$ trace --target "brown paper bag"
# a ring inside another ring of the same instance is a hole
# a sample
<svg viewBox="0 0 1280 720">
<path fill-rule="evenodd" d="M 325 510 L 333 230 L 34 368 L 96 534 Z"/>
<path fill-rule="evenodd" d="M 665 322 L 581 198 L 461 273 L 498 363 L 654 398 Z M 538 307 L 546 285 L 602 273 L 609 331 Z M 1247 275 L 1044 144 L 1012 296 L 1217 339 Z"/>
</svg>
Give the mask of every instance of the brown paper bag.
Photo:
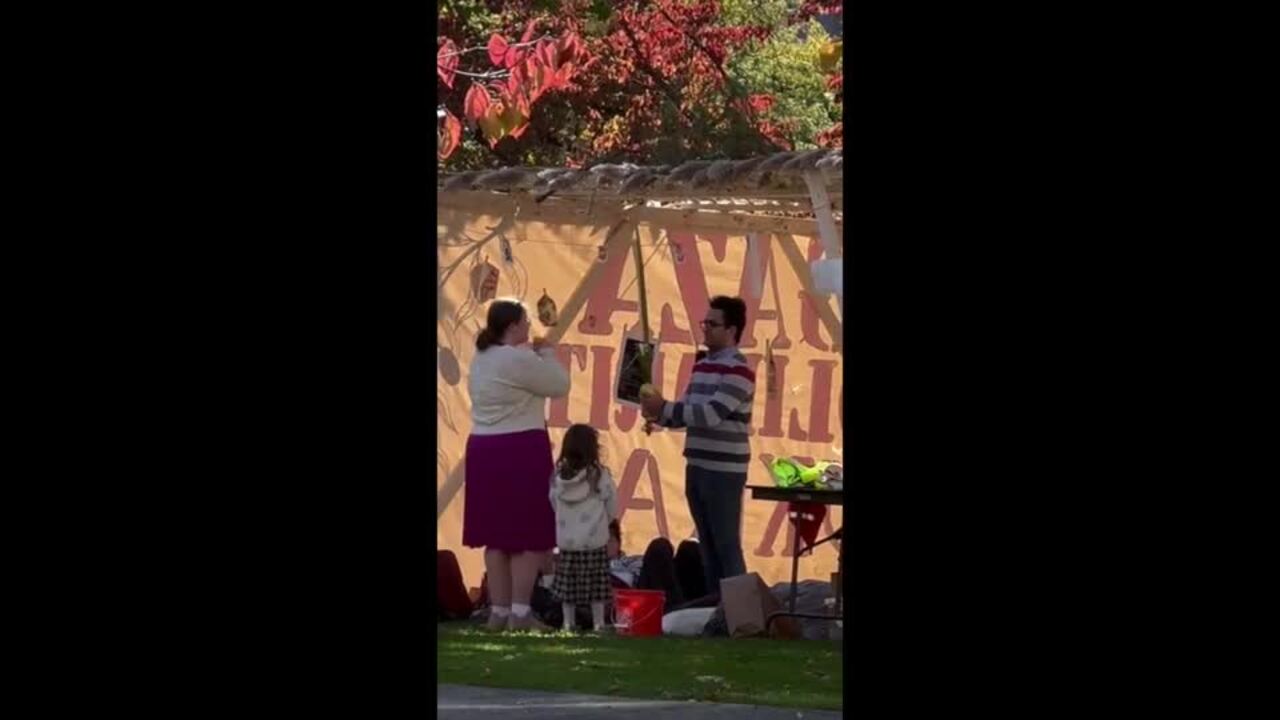
<svg viewBox="0 0 1280 720">
<path fill-rule="evenodd" d="M 783 608 L 757 573 L 748 574 L 722 579 L 720 589 L 729 636 L 735 638 L 759 636 L 764 635 L 766 620 L 770 614 Z M 774 620 L 770 627 L 770 636 L 776 638 L 794 638 L 798 634 L 794 619 L 783 617 Z"/>
</svg>

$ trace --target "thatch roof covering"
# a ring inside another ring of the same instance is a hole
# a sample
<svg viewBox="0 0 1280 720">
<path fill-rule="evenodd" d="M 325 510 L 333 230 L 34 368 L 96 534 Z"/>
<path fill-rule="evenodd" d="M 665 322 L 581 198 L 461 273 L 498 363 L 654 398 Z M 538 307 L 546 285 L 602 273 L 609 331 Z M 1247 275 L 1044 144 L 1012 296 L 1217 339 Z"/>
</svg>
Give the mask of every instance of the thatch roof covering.
<svg viewBox="0 0 1280 720">
<path fill-rule="evenodd" d="M 712 197 L 753 197 L 808 196 L 803 176 L 807 172 L 820 171 L 832 191 L 839 192 L 842 173 L 842 150 L 817 150 L 786 152 L 740 160 L 694 160 L 675 166 L 641 166 L 629 164 L 602 164 L 586 169 L 513 167 L 441 175 L 437 192 L 444 194 L 466 191 L 528 192 L 537 203 L 553 195 L 561 197 L 610 195 L 636 199 Z"/>
<path fill-rule="evenodd" d="M 570 221 L 576 218 L 626 217 L 647 222 L 690 221 L 691 227 L 816 233 L 813 183 L 821 187 L 829 205 L 828 217 L 842 227 L 843 189 L 842 150 L 821 149 L 778 153 L 740 160 L 692 160 L 676 166 L 641 166 L 629 164 L 602 164 L 586 169 L 518 167 L 444 174 L 438 179 L 437 198 L 440 208 L 497 214 L 517 213 L 521 218 Z"/>
</svg>

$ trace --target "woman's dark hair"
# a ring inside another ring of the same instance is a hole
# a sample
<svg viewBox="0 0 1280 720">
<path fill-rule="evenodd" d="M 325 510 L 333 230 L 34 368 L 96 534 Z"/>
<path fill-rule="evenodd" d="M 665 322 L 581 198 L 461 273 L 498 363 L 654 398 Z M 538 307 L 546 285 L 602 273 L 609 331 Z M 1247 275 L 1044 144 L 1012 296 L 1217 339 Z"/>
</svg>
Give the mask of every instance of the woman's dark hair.
<svg viewBox="0 0 1280 720">
<path fill-rule="evenodd" d="M 568 428 L 562 442 L 560 456 L 557 462 L 559 476 L 564 479 L 568 479 L 584 470 L 588 470 L 588 480 L 593 491 L 597 491 L 601 470 L 599 455 L 598 433 L 593 427 L 583 424 L 574 424 Z"/>
<path fill-rule="evenodd" d="M 719 309 L 723 312 L 725 326 L 734 328 L 735 343 L 739 343 L 746 320 L 746 304 L 741 298 L 724 296 L 716 296 L 710 301 L 709 306 L 714 309 Z"/>
<path fill-rule="evenodd" d="M 488 310 L 486 320 L 486 327 L 479 332 L 476 341 L 476 349 L 482 352 L 493 345 L 498 344 L 508 327 L 520 321 L 525 315 L 525 308 L 517 302 L 506 300 L 494 300 Z"/>
</svg>

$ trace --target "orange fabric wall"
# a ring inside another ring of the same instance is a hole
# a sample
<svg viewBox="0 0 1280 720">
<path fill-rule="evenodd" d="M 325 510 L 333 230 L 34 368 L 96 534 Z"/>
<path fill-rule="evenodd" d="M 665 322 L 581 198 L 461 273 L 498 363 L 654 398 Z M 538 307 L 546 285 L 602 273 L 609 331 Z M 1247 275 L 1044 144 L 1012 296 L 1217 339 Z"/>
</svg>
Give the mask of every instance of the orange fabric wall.
<svg viewBox="0 0 1280 720">
<path fill-rule="evenodd" d="M 668 399 L 678 395 L 686 384 L 695 353 L 694 337 L 710 297 L 722 293 L 746 298 L 750 312 L 741 348 L 752 362 L 763 359 L 766 338 L 772 343 L 778 382 L 774 393 L 766 392 L 766 368 L 758 363 L 750 484 L 772 484 L 765 463 L 781 453 L 802 459 L 842 460 L 842 358 L 804 295 L 798 277 L 776 244 L 791 238 L 767 238 L 758 268 L 764 274 L 759 298 L 751 297 L 746 238 L 640 229 L 651 327 L 662 343 L 655 368 L 655 381 Z M 683 433 L 658 429 L 644 436 L 636 410 L 612 402 L 614 376 L 624 329 L 640 325 L 633 249 L 604 259 L 604 277 L 561 341 L 559 355 L 570 371 L 572 388 L 569 398 L 549 403 L 549 429 L 555 449 L 569 423 L 590 423 L 600 430 L 605 459 L 620 486 L 625 552 L 639 555 L 651 538 L 663 535 L 676 544 L 694 533 L 684 495 Z M 536 303 L 545 291 L 560 308 L 595 262 L 607 228 L 524 223 L 508 234 L 515 262 L 505 264 L 496 238 L 450 273 L 440 292 L 441 314 L 437 327 L 438 361 L 437 547 L 456 552 L 468 586 L 478 585 L 483 569 L 482 554 L 461 545 L 463 490 L 450 476 L 460 476 L 470 419 L 465 377 L 486 307 L 470 297 L 472 264 L 485 259 L 501 271 L 497 295 L 520 297 L 536 316 Z M 783 504 L 750 499 L 749 490 L 744 500 L 743 545 L 748 567 L 771 583 L 789 579 L 791 535 Z M 500 221 L 497 217 L 471 217 L 441 209 L 438 256 L 442 273 Z M 800 577 L 828 580 L 836 568 L 836 549 L 829 543 L 801 560 Z M 817 238 L 797 238 L 808 259 L 817 259 L 822 251 Z M 831 507 L 823 535 L 842 524 L 843 509 Z M 548 332 L 535 320 L 534 335 Z"/>
</svg>

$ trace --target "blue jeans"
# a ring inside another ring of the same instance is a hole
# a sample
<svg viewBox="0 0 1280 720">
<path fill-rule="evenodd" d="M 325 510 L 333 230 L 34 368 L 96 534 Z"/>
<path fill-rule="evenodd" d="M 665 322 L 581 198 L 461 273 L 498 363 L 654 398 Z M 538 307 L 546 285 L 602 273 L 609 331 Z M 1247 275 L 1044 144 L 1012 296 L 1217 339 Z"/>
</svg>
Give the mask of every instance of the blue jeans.
<svg viewBox="0 0 1280 720">
<path fill-rule="evenodd" d="M 746 473 L 724 473 L 686 465 L 686 496 L 697 532 L 704 565 L 708 592 L 719 593 L 720 579 L 745 574 L 746 570 L 741 541 L 742 500 L 747 478 Z"/>
</svg>

